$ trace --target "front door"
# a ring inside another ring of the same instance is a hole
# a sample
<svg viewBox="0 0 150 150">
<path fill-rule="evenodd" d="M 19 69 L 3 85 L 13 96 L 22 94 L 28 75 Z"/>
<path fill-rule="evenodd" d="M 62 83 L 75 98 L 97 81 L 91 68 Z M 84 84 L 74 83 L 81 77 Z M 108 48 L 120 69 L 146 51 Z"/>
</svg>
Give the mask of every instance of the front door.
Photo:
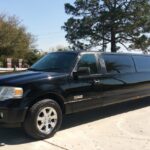
<svg viewBox="0 0 150 150">
<path fill-rule="evenodd" d="M 82 54 L 79 60 L 75 69 L 78 73 L 79 68 L 89 68 L 90 72 L 90 74 L 88 75 L 84 75 L 78 76 L 78 79 L 70 78 L 69 83 L 69 87 L 70 87 L 68 92 L 68 102 L 72 107 L 73 112 L 75 112 L 92 108 L 96 107 L 99 105 L 101 105 L 101 101 L 98 101 L 97 96 L 98 92 L 101 92 L 101 89 L 98 89 L 98 91 L 97 90 L 97 86 L 94 85 L 99 83 L 98 82 L 96 79 L 99 74 L 99 65 L 95 54 L 93 53 L 85 53 L 87 54 Z"/>
</svg>

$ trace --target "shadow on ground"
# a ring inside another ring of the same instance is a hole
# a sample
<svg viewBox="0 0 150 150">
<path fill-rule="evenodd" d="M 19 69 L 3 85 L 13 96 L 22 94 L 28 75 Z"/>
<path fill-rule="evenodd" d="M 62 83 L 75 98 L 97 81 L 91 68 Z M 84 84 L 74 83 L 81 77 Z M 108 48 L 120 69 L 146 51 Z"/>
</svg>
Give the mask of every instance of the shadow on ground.
<svg viewBox="0 0 150 150">
<path fill-rule="evenodd" d="M 74 114 L 70 115 L 64 117 L 61 129 L 60 130 L 68 129 L 69 128 L 90 122 L 98 120 L 104 118 L 119 114 L 124 113 L 130 111 L 134 111 L 132 110 L 139 109 L 145 107 L 150 106 L 150 100 L 144 100 L 142 101 L 136 101 L 128 102 L 111 106 L 108 106 L 103 108 L 92 110 L 87 111 Z M 0 128 L 0 143 L 4 143 L 7 145 L 15 145 L 29 143 L 34 141 L 25 134 L 22 128 Z"/>
</svg>

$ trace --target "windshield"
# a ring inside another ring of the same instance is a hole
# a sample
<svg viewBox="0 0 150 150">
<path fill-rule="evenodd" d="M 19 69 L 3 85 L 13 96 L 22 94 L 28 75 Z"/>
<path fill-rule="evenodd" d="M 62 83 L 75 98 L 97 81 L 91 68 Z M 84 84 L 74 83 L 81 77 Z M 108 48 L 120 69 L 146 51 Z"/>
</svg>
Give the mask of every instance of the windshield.
<svg viewBox="0 0 150 150">
<path fill-rule="evenodd" d="M 72 68 L 74 64 L 77 57 L 77 54 L 76 53 L 64 52 L 53 52 L 55 53 L 50 53 L 42 58 L 29 68 L 29 70 L 39 71 L 56 72 L 69 72 Z"/>
</svg>

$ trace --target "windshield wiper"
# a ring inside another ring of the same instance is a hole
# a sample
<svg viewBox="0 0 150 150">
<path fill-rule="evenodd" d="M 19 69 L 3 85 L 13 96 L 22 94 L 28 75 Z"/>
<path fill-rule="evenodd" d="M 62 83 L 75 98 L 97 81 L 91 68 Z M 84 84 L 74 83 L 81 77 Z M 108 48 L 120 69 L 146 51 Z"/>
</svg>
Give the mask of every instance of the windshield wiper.
<svg viewBox="0 0 150 150">
<path fill-rule="evenodd" d="M 58 71 L 63 69 L 58 67 L 54 67 L 52 68 L 42 69 L 30 68 L 27 70 L 36 71 L 53 71 L 57 70 Z"/>
</svg>

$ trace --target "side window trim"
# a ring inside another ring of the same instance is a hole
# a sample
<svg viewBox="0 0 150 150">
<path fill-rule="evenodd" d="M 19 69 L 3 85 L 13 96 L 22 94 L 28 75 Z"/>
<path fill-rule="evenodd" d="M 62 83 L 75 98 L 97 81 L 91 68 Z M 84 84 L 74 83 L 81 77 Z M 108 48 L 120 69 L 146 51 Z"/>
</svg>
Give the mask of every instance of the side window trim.
<svg viewBox="0 0 150 150">
<path fill-rule="evenodd" d="M 100 66 L 100 74 L 106 74 L 107 72 L 107 70 L 104 58 L 103 58 L 102 54 L 99 54 L 98 57 L 98 62 Z"/>
<path fill-rule="evenodd" d="M 135 60 L 134 59 L 134 55 L 131 56 L 134 64 L 135 71 L 137 74 L 138 71 Z"/>
</svg>

